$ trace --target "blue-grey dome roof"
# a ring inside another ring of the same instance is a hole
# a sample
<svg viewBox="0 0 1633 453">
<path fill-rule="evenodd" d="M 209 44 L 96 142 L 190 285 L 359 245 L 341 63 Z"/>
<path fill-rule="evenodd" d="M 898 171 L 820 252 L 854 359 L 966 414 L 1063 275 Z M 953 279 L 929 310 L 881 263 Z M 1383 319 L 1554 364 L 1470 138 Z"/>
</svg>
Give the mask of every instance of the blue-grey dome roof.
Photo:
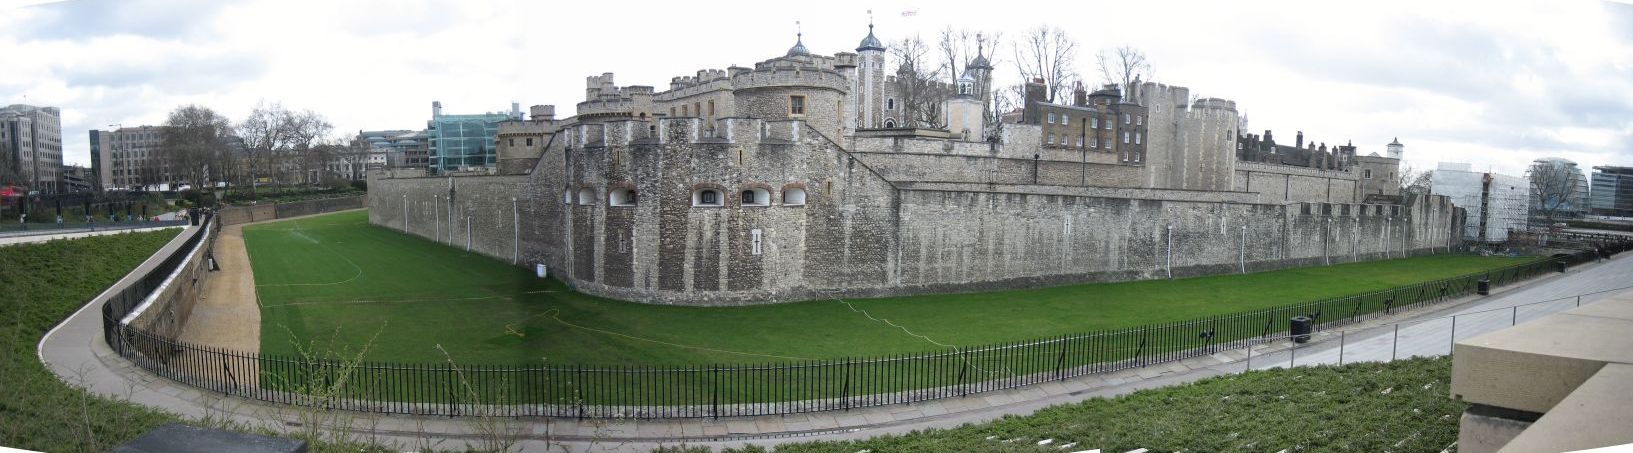
<svg viewBox="0 0 1633 453">
<path fill-rule="evenodd" d="M 797 35 L 797 40 L 795 45 L 789 49 L 786 56 L 805 55 L 809 55 L 810 53 L 806 47 L 802 44 L 802 36 Z"/>
<path fill-rule="evenodd" d="M 886 50 L 880 40 L 876 38 L 873 32 L 873 25 L 869 24 L 869 33 L 861 42 L 859 46 L 856 50 L 860 52 L 861 51 L 873 50 L 882 51 Z"/>
</svg>

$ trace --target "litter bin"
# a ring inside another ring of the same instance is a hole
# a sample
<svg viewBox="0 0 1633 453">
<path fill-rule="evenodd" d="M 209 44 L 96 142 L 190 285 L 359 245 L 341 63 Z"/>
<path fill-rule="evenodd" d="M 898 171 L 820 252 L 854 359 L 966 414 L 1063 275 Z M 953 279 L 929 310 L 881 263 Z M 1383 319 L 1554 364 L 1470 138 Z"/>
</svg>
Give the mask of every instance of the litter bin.
<svg viewBox="0 0 1633 453">
<path fill-rule="evenodd" d="M 1477 282 L 1477 291 L 1479 295 L 1485 296 L 1490 294 L 1490 282 L 1489 278 L 1485 279 L 1482 279 Z"/>
<path fill-rule="evenodd" d="M 1304 343 L 1309 341 L 1313 328 L 1313 322 L 1311 318 L 1306 316 L 1298 316 L 1291 318 L 1290 330 L 1295 343 Z"/>
<path fill-rule="evenodd" d="M 1556 260 L 1555 265 L 1556 263 L 1556 271 L 1559 273 L 1565 273 L 1567 268 L 1567 263 L 1563 260 Z"/>
</svg>

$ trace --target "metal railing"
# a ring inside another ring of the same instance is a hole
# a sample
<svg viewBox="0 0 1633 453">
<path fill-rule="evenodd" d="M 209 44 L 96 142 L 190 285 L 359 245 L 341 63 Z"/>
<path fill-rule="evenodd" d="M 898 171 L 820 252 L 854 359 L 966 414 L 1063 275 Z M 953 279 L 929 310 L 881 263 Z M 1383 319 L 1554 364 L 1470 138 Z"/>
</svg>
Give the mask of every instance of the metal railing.
<svg viewBox="0 0 1633 453">
<path fill-rule="evenodd" d="M 435 415 L 545 416 L 591 418 L 665 418 L 750 416 L 838 410 L 948 398 L 1165 363 L 1268 343 L 1287 336 L 1291 316 L 1309 316 L 1316 332 L 1403 310 L 1431 305 L 1476 292 L 1482 280 L 1494 288 L 1628 250 L 1632 242 L 1606 242 L 1597 248 L 1497 269 L 1362 294 L 1186 321 L 910 354 L 809 361 L 674 367 L 548 365 L 516 366 L 381 363 L 330 358 L 263 355 L 194 344 L 117 323 L 130 306 L 112 300 L 102 309 L 108 341 L 120 354 L 158 375 L 216 392 L 276 403 L 372 412 Z M 122 289 L 134 297 L 153 288 L 144 284 Z M 163 273 L 162 266 L 142 282 Z"/>
</svg>

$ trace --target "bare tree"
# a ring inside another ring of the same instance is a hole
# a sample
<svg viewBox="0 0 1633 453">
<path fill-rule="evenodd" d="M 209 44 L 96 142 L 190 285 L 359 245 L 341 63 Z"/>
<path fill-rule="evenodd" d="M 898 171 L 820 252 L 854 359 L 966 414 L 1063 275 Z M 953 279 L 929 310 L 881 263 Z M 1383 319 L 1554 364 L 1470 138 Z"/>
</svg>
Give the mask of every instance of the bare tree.
<svg viewBox="0 0 1633 453">
<path fill-rule="evenodd" d="M 1081 79 L 1075 68 L 1078 45 L 1064 30 L 1050 26 L 1039 26 L 1029 32 L 1014 44 L 1015 66 L 1023 83 L 1037 79 L 1041 80 L 1047 86 L 1045 100 L 1052 103 L 1064 98 L 1066 93 Z"/>
<path fill-rule="evenodd" d="M 1539 159 L 1528 168 L 1527 174 L 1531 187 L 1531 196 L 1530 209 L 1533 217 L 1539 214 L 1551 224 L 1557 218 L 1568 215 L 1581 207 L 1579 192 L 1584 191 L 1584 179 L 1574 163 L 1557 159 Z"/>
<path fill-rule="evenodd" d="M 1423 170 L 1417 170 L 1413 167 L 1408 165 L 1401 168 L 1399 181 L 1401 194 L 1429 194 L 1432 186 L 1432 172 Z"/>
<path fill-rule="evenodd" d="M 159 161 L 172 177 L 173 182 L 190 184 L 197 188 L 207 187 L 210 181 L 212 169 L 220 168 L 219 156 L 226 143 L 226 138 L 231 130 L 230 122 L 225 117 L 206 107 L 191 104 L 177 108 L 170 113 L 162 133 L 162 146 L 158 152 Z"/>
<path fill-rule="evenodd" d="M 942 67 L 929 61 L 930 48 L 917 35 L 890 44 L 890 53 L 897 66 L 895 83 L 903 113 L 902 126 L 909 127 L 945 128 L 946 122 L 941 103 L 949 96 L 951 90 L 947 84 L 940 82 Z"/>
<path fill-rule="evenodd" d="M 278 188 L 288 182 L 312 183 L 312 175 L 312 166 L 324 164 L 323 153 L 309 153 L 315 144 L 331 133 L 333 127 L 322 115 L 310 110 L 292 111 L 275 102 L 270 104 L 263 102 L 255 107 L 247 118 L 238 127 L 239 136 L 243 139 L 248 155 L 252 192 L 256 191 L 254 181 L 267 176 Z"/>
<path fill-rule="evenodd" d="M 1116 84 L 1126 90 L 1130 89 L 1134 84 L 1135 80 L 1151 80 L 1151 66 L 1143 51 L 1131 46 L 1122 46 L 1117 48 L 1101 50 L 1097 55 L 1097 64 L 1105 84 Z"/>
<path fill-rule="evenodd" d="M 958 80 L 964 73 L 968 65 L 978 54 L 988 60 L 988 65 L 994 65 L 996 58 L 994 51 L 1000 41 L 1001 33 L 973 31 L 948 27 L 941 31 L 937 47 L 948 82 L 956 86 Z"/>
</svg>

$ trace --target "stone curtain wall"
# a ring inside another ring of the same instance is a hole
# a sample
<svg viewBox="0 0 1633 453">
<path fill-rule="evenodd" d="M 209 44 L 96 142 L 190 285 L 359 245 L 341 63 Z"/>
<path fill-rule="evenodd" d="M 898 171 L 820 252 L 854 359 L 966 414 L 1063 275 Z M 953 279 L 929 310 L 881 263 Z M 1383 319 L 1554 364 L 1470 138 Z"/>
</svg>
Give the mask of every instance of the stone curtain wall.
<svg viewBox="0 0 1633 453">
<path fill-rule="evenodd" d="M 509 262 L 517 258 L 519 249 L 528 259 L 518 260 L 518 264 L 543 261 L 536 243 L 541 238 L 529 230 L 538 231 L 538 223 L 545 221 L 534 212 L 539 205 L 528 195 L 528 176 L 482 176 L 450 178 L 437 177 L 370 180 L 369 215 L 370 223 L 415 235 L 456 248 L 465 249 Z M 523 241 L 518 241 L 518 222 L 522 225 Z M 453 202 L 449 202 L 450 183 L 454 189 Z M 513 212 L 512 196 L 518 199 Z"/>
<path fill-rule="evenodd" d="M 1356 198 L 1357 173 L 1348 171 L 1324 170 L 1301 167 L 1242 161 L 1235 164 L 1234 190 L 1261 193 L 1264 202 L 1309 202 L 1352 203 L 1363 201 Z"/>
<path fill-rule="evenodd" d="M 1316 203 L 1291 205 L 966 191 L 909 189 L 902 191 L 900 239 L 900 280 L 894 294 L 1022 288 L 1043 285 L 1156 278 L 1179 277 L 1268 270 L 1296 266 L 1332 264 L 1441 251 L 1447 246 L 1445 233 L 1455 227 L 1449 221 L 1449 206 L 1442 197 L 1413 199 L 1403 212 L 1390 205 L 1326 204 Z"/>
<path fill-rule="evenodd" d="M 263 221 L 299 216 L 363 208 L 368 206 L 366 196 L 309 200 L 284 203 L 238 206 L 234 206 L 221 210 L 218 216 L 223 225 L 229 225 Z"/>
<path fill-rule="evenodd" d="M 530 175 L 370 180 L 370 222 L 518 264 L 546 263 L 554 276 L 589 294 L 642 302 L 695 305 L 732 305 L 835 297 L 883 296 L 1004 289 L 1082 282 L 1194 276 L 1377 259 L 1445 250 L 1462 217 L 1444 197 L 1411 197 L 1402 206 L 1282 202 L 1254 193 L 1100 187 L 1043 186 L 981 182 L 891 182 L 886 176 L 904 172 L 889 154 L 849 154 L 802 122 L 723 118 L 714 137 L 706 136 L 702 119 L 678 118 L 650 122 L 628 121 L 578 126 L 564 130 Z M 693 207 L 693 193 L 703 187 L 721 191 L 724 207 Z M 745 189 L 766 190 L 771 206 L 742 206 L 740 192 Z M 636 206 L 608 206 L 611 189 L 635 189 Z M 779 202 L 790 187 L 807 191 L 805 206 L 784 206 Z M 760 254 L 753 253 L 753 230 L 760 230 Z M 455 189 L 451 216 L 448 200 L 450 183 Z M 950 161 L 974 156 L 931 156 Z M 894 167 L 882 173 L 870 164 Z M 941 174 L 960 174 L 949 166 Z"/>
</svg>

